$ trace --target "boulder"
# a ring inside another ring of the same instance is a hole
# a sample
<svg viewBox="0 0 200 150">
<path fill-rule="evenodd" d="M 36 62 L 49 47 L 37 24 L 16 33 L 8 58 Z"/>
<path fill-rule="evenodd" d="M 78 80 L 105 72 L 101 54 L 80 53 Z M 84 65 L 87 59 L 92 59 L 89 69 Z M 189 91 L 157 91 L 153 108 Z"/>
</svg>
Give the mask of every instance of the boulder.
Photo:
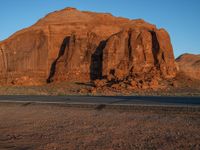
<svg viewBox="0 0 200 150">
<path fill-rule="evenodd" d="M 112 86 L 112 88 L 117 90 L 121 90 L 123 88 L 119 85 L 121 84 L 114 83 L 116 84 L 112 84 L 111 88 Z"/>
<path fill-rule="evenodd" d="M 154 79 L 152 79 L 149 83 L 149 87 L 152 89 L 158 89 L 159 88 L 159 84 L 158 80 Z"/>
<path fill-rule="evenodd" d="M 94 81 L 94 86 L 98 88 L 99 87 L 101 87 L 106 86 L 107 82 L 108 81 L 104 79 L 102 80 L 98 79 Z"/>
<path fill-rule="evenodd" d="M 130 83 L 131 87 L 136 88 L 137 86 L 137 82 L 134 80 L 133 79 Z"/>
</svg>

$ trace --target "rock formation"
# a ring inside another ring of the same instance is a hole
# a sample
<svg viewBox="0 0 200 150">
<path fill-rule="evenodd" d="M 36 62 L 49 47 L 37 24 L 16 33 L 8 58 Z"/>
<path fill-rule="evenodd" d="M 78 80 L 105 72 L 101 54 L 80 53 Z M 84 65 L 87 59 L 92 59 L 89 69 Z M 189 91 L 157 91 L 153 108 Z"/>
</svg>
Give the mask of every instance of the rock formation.
<svg viewBox="0 0 200 150">
<path fill-rule="evenodd" d="M 184 73 L 184 75 L 185 75 L 193 79 L 197 79 L 200 80 L 200 55 L 188 54 L 184 54 L 182 55 L 176 59 L 177 65 L 178 63 L 178 68 L 179 72 Z"/>
<path fill-rule="evenodd" d="M 1 84 L 23 84 L 23 81 L 19 82 L 14 82 L 21 77 L 26 80 L 25 83 L 30 79 L 31 83 L 39 82 L 43 83 L 67 81 L 72 81 L 87 82 L 93 80 L 105 78 L 108 81 L 128 81 L 133 84 L 134 80 L 138 80 L 137 84 L 148 81 L 148 84 L 157 85 L 156 79 L 167 79 L 176 77 L 176 67 L 172 47 L 168 33 L 163 29 L 157 29 L 155 25 L 150 24 L 140 19 L 136 20 L 130 20 L 125 18 L 115 17 L 110 14 L 89 12 L 76 10 L 75 8 L 67 8 L 49 14 L 32 26 L 16 33 L 0 43 L 0 78 Z"/>
<path fill-rule="evenodd" d="M 125 78 L 128 76 L 136 76 L 142 74 L 147 74 L 155 70 L 159 71 L 161 76 L 164 78 L 173 78 L 176 73 L 176 68 L 174 62 L 174 58 L 173 51 L 168 34 L 164 29 L 157 30 L 141 29 L 134 28 L 128 30 L 122 31 L 114 35 L 109 38 L 105 48 L 103 51 L 103 75 L 106 76 L 112 74 L 120 80 Z"/>
</svg>

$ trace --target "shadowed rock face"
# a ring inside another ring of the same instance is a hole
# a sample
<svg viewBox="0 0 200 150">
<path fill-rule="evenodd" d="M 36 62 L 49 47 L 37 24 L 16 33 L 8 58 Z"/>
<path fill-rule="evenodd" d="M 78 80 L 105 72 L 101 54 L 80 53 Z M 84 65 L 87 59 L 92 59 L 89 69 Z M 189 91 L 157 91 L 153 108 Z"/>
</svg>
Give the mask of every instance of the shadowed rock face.
<svg viewBox="0 0 200 150">
<path fill-rule="evenodd" d="M 200 55 L 188 54 L 184 54 L 182 55 L 176 59 L 176 63 L 177 61 L 179 71 L 183 73 L 187 76 L 193 79 L 197 79 L 200 80 Z"/>
<path fill-rule="evenodd" d="M 31 83 L 40 83 L 66 81 L 78 81 L 85 82 L 97 79 L 112 77 L 116 80 L 121 80 L 125 78 L 138 76 L 146 74 L 155 75 L 164 78 L 173 78 L 176 74 L 176 70 L 172 46 L 170 40 L 168 33 L 163 29 L 157 29 L 155 25 L 152 25 L 142 20 L 131 20 L 123 18 L 118 18 L 108 14 L 88 12 L 83 12 L 70 7 L 63 10 L 54 12 L 49 14 L 32 26 L 16 33 L 6 40 L 0 43 L 0 78 L 1 84 L 16 84 L 19 82 L 13 82 L 23 76 L 24 82 L 25 84 L 31 80 Z M 24 83 L 21 81 L 20 85 Z"/>
</svg>

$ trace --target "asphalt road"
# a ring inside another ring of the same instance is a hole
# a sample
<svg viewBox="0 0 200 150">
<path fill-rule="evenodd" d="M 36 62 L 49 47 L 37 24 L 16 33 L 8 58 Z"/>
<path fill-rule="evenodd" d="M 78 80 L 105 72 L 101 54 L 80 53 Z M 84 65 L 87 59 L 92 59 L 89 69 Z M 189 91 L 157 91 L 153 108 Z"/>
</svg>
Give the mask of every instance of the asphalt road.
<svg viewBox="0 0 200 150">
<path fill-rule="evenodd" d="M 0 103 L 3 102 L 15 102 L 24 103 L 49 103 L 54 104 L 52 103 L 59 104 L 69 104 L 71 105 L 76 104 L 85 105 L 83 104 L 112 105 L 135 105 L 156 106 L 195 106 L 199 107 L 200 105 L 200 97 L 179 97 L 151 96 L 0 96 Z"/>
</svg>

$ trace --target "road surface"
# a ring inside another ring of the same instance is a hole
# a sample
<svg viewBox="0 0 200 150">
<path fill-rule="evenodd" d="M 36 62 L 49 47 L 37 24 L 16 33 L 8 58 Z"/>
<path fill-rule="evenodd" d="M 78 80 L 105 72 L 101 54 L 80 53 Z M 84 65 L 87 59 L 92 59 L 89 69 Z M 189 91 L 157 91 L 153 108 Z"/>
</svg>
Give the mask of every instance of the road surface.
<svg viewBox="0 0 200 150">
<path fill-rule="evenodd" d="M 128 105 L 128 106 L 132 105 L 153 106 L 184 106 L 188 107 L 191 106 L 200 107 L 200 97 L 180 97 L 152 96 L 23 96 L 19 95 L 21 96 L 0 96 L 0 103 L 4 102 L 25 103 L 38 103 L 63 104 L 67 104 L 74 105 L 72 104 L 87 105 L 91 105 L 89 104 L 98 105 Z"/>
</svg>

